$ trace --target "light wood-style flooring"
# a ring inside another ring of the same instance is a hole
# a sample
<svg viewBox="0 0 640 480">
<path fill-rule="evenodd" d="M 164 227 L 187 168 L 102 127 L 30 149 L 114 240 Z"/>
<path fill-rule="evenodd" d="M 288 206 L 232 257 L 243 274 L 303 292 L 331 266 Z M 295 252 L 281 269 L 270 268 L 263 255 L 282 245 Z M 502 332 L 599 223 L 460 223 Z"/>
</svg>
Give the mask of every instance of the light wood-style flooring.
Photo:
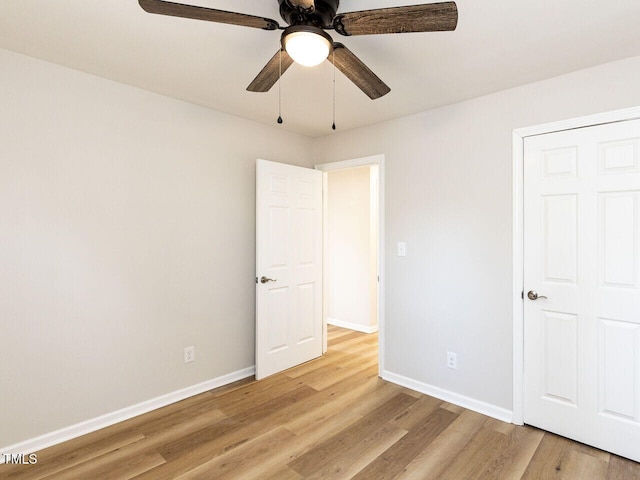
<svg viewBox="0 0 640 480">
<path fill-rule="evenodd" d="M 0 479 L 136 479 L 141 480 L 184 479 L 265 479 L 288 480 L 311 479 L 427 479 L 432 480 L 526 479 L 625 480 L 640 479 L 640 464 L 607 453 L 533 428 L 514 426 L 383 381 L 377 377 L 377 336 L 329 327 L 329 352 L 324 357 L 261 381 L 245 380 L 217 389 L 39 452 L 36 465 L 0 465 Z"/>
</svg>

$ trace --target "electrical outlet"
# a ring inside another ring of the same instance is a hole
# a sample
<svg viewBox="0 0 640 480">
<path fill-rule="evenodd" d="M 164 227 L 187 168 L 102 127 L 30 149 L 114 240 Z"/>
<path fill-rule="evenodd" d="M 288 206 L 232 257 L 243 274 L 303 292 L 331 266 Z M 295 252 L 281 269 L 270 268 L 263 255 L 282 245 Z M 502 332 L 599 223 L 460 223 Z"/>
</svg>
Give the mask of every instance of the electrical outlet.
<svg viewBox="0 0 640 480">
<path fill-rule="evenodd" d="M 184 347 L 184 363 L 189 363 L 195 361 L 195 348 L 194 346 Z"/>
<path fill-rule="evenodd" d="M 453 369 L 457 369 L 457 354 L 453 352 L 447 352 L 447 367 Z"/>
</svg>

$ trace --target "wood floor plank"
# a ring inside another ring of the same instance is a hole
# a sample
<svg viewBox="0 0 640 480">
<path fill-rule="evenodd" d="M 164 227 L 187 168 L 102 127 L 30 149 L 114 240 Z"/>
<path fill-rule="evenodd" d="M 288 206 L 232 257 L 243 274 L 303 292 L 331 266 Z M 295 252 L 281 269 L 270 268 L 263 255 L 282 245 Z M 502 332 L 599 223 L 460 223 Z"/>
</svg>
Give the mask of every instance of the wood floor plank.
<svg viewBox="0 0 640 480">
<path fill-rule="evenodd" d="M 230 384 L 219 387 L 204 393 L 206 395 L 216 397 L 226 395 L 231 392 L 242 388 L 251 383 L 255 383 L 256 382 L 255 378 L 252 376 L 234 382 Z"/>
<path fill-rule="evenodd" d="M 491 427 L 490 422 L 496 422 L 498 420 L 488 419 L 483 426 L 459 452 L 448 467 L 442 472 L 438 478 L 442 480 L 458 480 L 463 478 L 467 480 L 477 480 L 495 459 L 507 443 L 507 436 L 496 429 Z"/>
<path fill-rule="evenodd" d="M 93 461 L 80 464 L 53 474 L 42 479 L 45 480 L 66 480 L 89 479 L 114 480 L 127 480 L 165 463 L 163 457 L 156 452 L 152 451 L 133 454 L 125 448 L 97 458 Z"/>
<path fill-rule="evenodd" d="M 249 479 L 281 479 L 283 474 L 300 478 L 304 478 L 288 466 L 288 464 L 308 451 L 336 436 L 362 418 L 348 409 L 336 411 L 334 405 L 334 416 L 328 421 L 313 424 L 309 429 L 305 430 L 303 436 L 297 435 L 263 460 L 246 465 L 243 469 L 235 470 L 236 478 Z M 282 465 L 287 466 L 283 473 Z"/>
<path fill-rule="evenodd" d="M 347 353 L 334 350 L 329 350 L 322 358 L 307 362 L 287 370 L 283 373 L 289 377 L 295 379 L 303 375 L 329 364 L 336 365 L 342 368 L 341 360 L 351 360 L 354 358 Z"/>
<path fill-rule="evenodd" d="M 25 478 L 33 479 L 54 478 L 63 478 L 67 470 L 75 473 L 74 467 L 81 466 L 95 462 L 101 466 L 105 461 L 119 464 L 125 461 L 128 456 L 133 458 L 146 455 L 147 451 L 172 439 L 177 436 L 184 436 L 227 417 L 218 410 L 200 412 L 189 417 L 184 415 L 195 412 L 192 408 L 179 410 L 164 417 L 154 418 L 149 424 L 135 427 L 132 432 L 127 432 L 127 441 L 119 442 L 112 435 L 101 438 L 94 434 L 90 435 L 95 439 L 87 447 L 73 451 L 73 455 L 53 452 L 49 449 L 39 452 L 39 464 L 24 472 Z M 153 455 L 148 458 L 150 463 L 154 467 L 164 462 L 157 462 L 157 457 Z M 81 478 L 74 474 L 68 478 Z M 24 478 L 17 476 L 12 476 L 7 478 Z M 122 431 L 118 436 L 125 436 Z M 145 469 L 141 469 L 138 473 L 142 473 Z"/>
<path fill-rule="evenodd" d="M 342 337 L 338 340 L 332 342 L 332 349 L 337 350 L 364 345 L 375 346 L 378 344 L 378 333 L 365 334 L 357 332 L 352 332 L 347 335 Z"/>
<path fill-rule="evenodd" d="M 448 402 L 443 402 L 442 407 L 443 408 L 457 414 L 461 414 L 461 413 L 466 410 L 464 408 L 457 405 L 452 404 Z"/>
<path fill-rule="evenodd" d="M 457 418 L 457 414 L 439 408 L 416 425 L 405 435 L 352 478 L 356 480 L 383 480 L 395 478 L 402 470 L 408 464 L 428 445 Z"/>
<path fill-rule="evenodd" d="M 210 408 L 206 409 L 199 409 L 191 409 L 181 410 L 138 427 L 134 430 L 142 433 L 145 437 L 144 442 L 150 442 L 152 439 L 154 445 L 170 440 L 173 437 L 183 436 L 210 426 L 229 417 L 219 410 Z"/>
<path fill-rule="evenodd" d="M 336 350 L 344 352 L 353 355 L 358 355 L 370 351 L 371 347 L 370 345 L 356 342 L 352 344 L 340 344 L 335 347 Z"/>
<path fill-rule="evenodd" d="M 617 480 L 640 479 L 640 463 L 635 462 L 615 455 L 611 455 L 608 466 L 606 480 Z"/>
<path fill-rule="evenodd" d="M 252 471 L 247 471 L 244 479 L 249 480 L 304 480 L 304 478 L 299 474 L 286 465 L 282 465 L 275 469 L 263 469 L 260 465 L 256 465 Z"/>
<path fill-rule="evenodd" d="M 335 452 L 330 460 L 322 463 L 321 466 L 303 477 L 307 480 L 323 480 L 327 479 L 344 480 L 350 479 L 405 435 L 406 431 L 400 429 L 392 425 L 387 423 L 367 436 L 362 438 L 360 442 L 353 444 L 344 444 L 349 446 L 346 448 Z"/>
<path fill-rule="evenodd" d="M 38 452 L 38 464 L 30 465 L 26 468 L 20 465 L 0 465 L 0 478 L 10 480 L 39 480 L 49 475 L 80 464 L 88 462 L 103 455 L 144 439 L 144 435 L 136 432 L 118 432 L 100 439 L 100 432 L 93 432 L 84 437 L 90 437 L 89 442 L 83 437 L 74 439 Z"/>
<path fill-rule="evenodd" d="M 340 471 L 344 472 L 347 467 L 346 463 L 353 462 L 356 456 L 353 451 L 371 443 L 373 438 L 383 438 L 385 441 L 398 435 L 398 439 L 407 432 L 389 424 L 381 423 L 392 419 L 416 401 L 416 399 L 405 394 L 399 393 L 347 429 L 290 463 L 289 466 L 307 479 L 329 471 L 336 476 Z"/>
<path fill-rule="evenodd" d="M 298 444 L 290 449 L 286 454 L 286 459 L 285 463 L 288 465 L 303 455 L 320 447 L 328 442 L 333 438 L 339 435 L 343 435 L 345 430 L 351 428 L 363 418 L 349 410 L 342 410 L 337 412 L 325 422 L 316 422 L 312 424 L 307 428 L 303 429 L 301 434 L 295 434 L 298 439 Z"/>
<path fill-rule="evenodd" d="M 353 373 L 353 368 L 349 368 L 335 367 L 335 370 L 332 371 L 330 375 L 316 375 L 305 380 L 306 384 L 319 391 L 326 389 L 345 379 L 350 377 Z M 372 367 L 377 367 L 378 363 L 377 357 L 373 359 L 359 363 L 358 368 L 365 369 Z"/>
<path fill-rule="evenodd" d="M 463 411 L 453 422 L 412 461 L 398 474 L 397 479 L 408 480 L 438 479 L 442 472 L 446 470 L 459 452 L 463 449 L 473 436 L 482 426 L 486 419 L 483 415 L 469 411 Z"/>
<path fill-rule="evenodd" d="M 550 433 L 545 432 L 542 440 L 536 452 L 522 478 L 527 480 L 532 479 L 546 479 L 581 480 L 587 478 L 604 479 L 608 476 L 609 465 L 612 455 L 602 451 L 570 440 Z"/>
<path fill-rule="evenodd" d="M 608 462 L 597 456 L 595 456 L 583 453 L 576 450 L 572 450 L 569 455 L 569 458 L 565 470 L 565 478 L 579 479 L 583 479 L 591 477 L 596 478 L 606 478 Z"/>
<path fill-rule="evenodd" d="M 480 480 L 507 480 L 518 479 L 522 477 L 528 465 L 536 451 L 543 437 L 544 432 L 530 427 L 514 427 L 508 435 L 507 441 L 496 458 L 487 467 L 478 478 Z"/>
<path fill-rule="evenodd" d="M 353 425 L 357 421 L 361 420 L 361 416 L 356 414 L 349 408 L 337 409 L 335 405 L 326 403 L 323 407 L 331 406 L 329 416 L 317 417 L 324 411 L 322 407 L 313 410 L 303 417 L 297 417 L 296 421 L 303 418 L 305 422 L 304 427 L 300 427 L 300 432 L 290 444 L 282 446 L 280 450 L 269 457 L 267 461 L 256 464 L 240 473 L 242 479 L 275 479 L 280 480 L 284 473 L 288 476 L 294 475 L 300 478 L 304 478 L 287 465 L 283 473 L 281 466 L 290 463 L 308 451 L 312 450 Z M 342 404 L 342 398 L 336 400 Z"/>
<path fill-rule="evenodd" d="M 201 435 L 197 438 L 185 439 L 187 443 L 189 452 L 183 456 L 166 452 L 163 446 L 160 450 L 168 459 L 180 457 L 181 462 L 186 465 L 195 464 L 210 460 L 232 448 L 236 448 L 249 441 L 254 437 L 280 424 L 287 424 L 288 418 L 297 418 L 308 412 L 312 412 L 323 402 L 329 400 L 337 400 L 334 394 L 339 393 L 339 388 L 325 396 L 311 396 L 309 387 L 303 386 L 304 394 L 295 398 L 293 402 L 286 402 L 281 399 L 273 399 L 261 406 L 259 410 L 255 408 L 248 411 L 249 415 L 245 414 L 232 417 L 218 425 L 214 426 L 206 435 Z M 165 477 L 158 477 L 164 472 L 175 471 L 176 467 L 171 465 L 167 465 L 149 474 L 148 479 Z M 348 394 L 346 386 L 341 389 Z M 181 472 L 187 467 L 183 466 L 179 468 Z M 372 377 L 373 372 L 367 374 Z M 268 416 L 265 412 L 269 412 Z"/>
<path fill-rule="evenodd" d="M 317 398 L 323 399 L 313 408 L 309 408 L 303 413 L 294 417 L 283 425 L 298 435 L 305 435 L 326 423 L 331 424 L 339 423 L 335 420 L 336 415 L 346 412 L 355 417 L 361 418 L 363 414 L 354 408 L 355 404 L 360 402 L 363 397 L 376 399 L 381 397 L 376 396 L 375 392 L 384 387 L 384 383 L 380 381 L 374 371 L 363 371 L 358 376 L 359 378 L 351 377 L 346 381 L 337 383 Z"/>
<path fill-rule="evenodd" d="M 343 328 L 328 324 L 327 327 L 327 336 L 329 341 L 332 341 L 341 336 L 353 333 L 353 331 L 348 329 Z M 335 343 L 331 342 L 333 346 L 333 344 Z"/>
<path fill-rule="evenodd" d="M 242 388 L 233 391 L 226 395 L 218 397 L 212 397 L 208 400 L 208 404 L 213 408 L 217 408 L 224 412 L 236 412 L 251 408 L 251 406 L 261 402 L 293 390 L 300 384 L 293 379 L 283 375 L 269 377 L 263 380 L 263 385 L 259 382 L 255 381 L 246 385 Z M 271 396 L 269 392 L 273 392 Z"/>
<path fill-rule="evenodd" d="M 426 396 L 422 396 L 417 399 L 417 401 L 390 422 L 401 428 L 411 431 L 420 423 L 431 415 L 442 405 L 442 401 L 433 397 Z M 457 418 L 458 414 L 454 414 L 454 418 Z"/>
<path fill-rule="evenodd" d="M 332 343 L 331 348 L 336 350 L 340 350 L 340 346 L 345 342 L 349 342 L 351 340 L 355 340 L 356 342 L 359 340 L 363 340 L 366 334 L 360 332 L 352 331 L 346 331 L 345 334 L 333 339 L 332 338 Z"/>
<path fill-rule="evenodd" d="M 214 445 L 223 450 L 229 446 L 220 440 L 225 436 L 232 441 L 231 445 L 236 446 L 246 442 L 254 436 L 262 434 L 272 426 L 273 422 L 268 421 L 269 417 L 280 413 L 305 398 L 312 396 L 316 391 L 306 386 L 302 386 L 292 391 L 274 398 L 237 415 L 229 417 L 224 420 L 204 429 L 161 446 L 159 451 L 167 461 L 183 458 L 185 454 L 191 454 L 196 451 L 204 450 L 203 446 L 210 450 L 209 454 L 216 451 Z"/>
<path fill-rule="evenodd" d="M 149 472 L 148 479 L 163 478 L 171 478 L 166 472 L 177 470 L 184 473 L 190 464 L 197 464 L 211 459 L 225 452 L 228 447 L 236 448 L 251 440 L 252 436 L 258 435 L 279 424 L 286 424 L 287 418 L 293 417 L 297 418 L 307 412 L 313 412 L 318 405 L 327 400 L 337 400 L 340 388 L 346 393 L 350 392 L 346 385 L 326 394 L 326 399 L 319 395 L 311 397 L 308 393 L 295 399 L 294 402 L 287 403 L 277 398 L 263 404 L 257 414 L 255 408 L 249 410 L 249 416 L 245 414 L 231 417 L 218 425 L 213 426 L 206 434 L 202 433 L 188 439 L 183 439 L 182 451 L 189 450 L 183 457 L 174 452 L 170 452 L 163 450 L 172 446 L 163 446 L 160 450 L 168 459 L 180 457 L 183 466 L 167 464 L 156 470 Z M 364 372 L 370 378 L 375 376 L 375 371 Z M 311 390 L 309 387 L 303 386 L 302 389 Z M 264 412 L 270 412 L 267 416 Z"/>
<path fill-rule="evenodd" d="M 358 413 L 364 416 L 380 407 L 383 403 L 388 401 L 392 398 L 399 394 L 410 396 L 413 396 L 407 393 L 406 393 L 404 388 L 398 386 L 384 381 L 380 381 L 378 387 L 369 395 L 362 398 L 352 406 L 354 412 Z M 414 396 L 415 401 L 419 399 Z"/>
<path fill-rule="evenodd" d="M 341 368 L 335 364 L 331 363 L 297 377 L 296 380 L 302 384 L 307 385 L 316 390 L 322 390 L 314 385 L 322 383 L 324 379 L 331 379 L 340 375 Z M 348 370 L 342 374 L 348 376 L 354 373 Z"/>
<path fill-rule="evenodd" d="M 276 398 L 259 407 L 237 416 L 229 417 L 220 422 L 207 428 L 164 444 L 158 448 L 159 453 L 166 459 L 167 463 L 139 476 L 140 479 L 157 480 L 170 480 L 191 470 L 196 467 L 230 451 L 277 427 L 279 423 L 279 416 L 284 415 L 288 408 L 300 400 L 313 394 L 314 390 L 307 387 L 297 389 L 290 393 Z"/>
<path fill-rule="evenodd" d="M 336 350 L 335 352 L 341 354 L 343 358 L 338 358 L 333 361 L 334 364 L 342 368 L 358 368 L 362 362 L 366 362 L 375 359 L 377 362 L 378 356 L 378 352 L 376 348 L 365 350 L 357 355 L 353 355 L 345 352 L 341 352 Z"/>
<path fill-rule="evenodd" d="M 268 460 L 274 453 L 286 447 L 288 442 L 295 438 L 294 434 L 282 427 L 278 427 L 245 443 L 237 448 L 230 450 L 219 456 L 199 465 L 176 477 L 176 480 L 208 480 L 214 478 L 218 480 L 245 478 L 242 474 L 243 470 L 249 465 L 261 464 Z"/>
<path fill-rule="evenodd" d="M 569 458 L 572 441 L 552 434 L 545 434 L 540 444 L 526 470 L 522 478 L 524 480 L 566 479 L 565 471 Z"/>
</svg>

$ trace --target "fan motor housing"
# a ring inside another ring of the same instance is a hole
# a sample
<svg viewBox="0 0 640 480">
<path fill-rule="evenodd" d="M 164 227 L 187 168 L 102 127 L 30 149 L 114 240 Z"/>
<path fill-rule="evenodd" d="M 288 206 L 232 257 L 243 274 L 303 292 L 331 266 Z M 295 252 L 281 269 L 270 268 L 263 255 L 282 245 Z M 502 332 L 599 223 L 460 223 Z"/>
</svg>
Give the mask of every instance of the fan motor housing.
<svg viewBox="0 0 640 480">
<path fill-rule="evenodd" d="M 278 0 L 280 7 L 280 16 L 290 25 L 312 25 L 321 28 L 327 28 L 331 27 L 334 18 L 338 9 L 339 4 L 339 0 L 315 0 L 315 8 L 310 11 L 291 5 L 288 0 Z"/>
</svg>

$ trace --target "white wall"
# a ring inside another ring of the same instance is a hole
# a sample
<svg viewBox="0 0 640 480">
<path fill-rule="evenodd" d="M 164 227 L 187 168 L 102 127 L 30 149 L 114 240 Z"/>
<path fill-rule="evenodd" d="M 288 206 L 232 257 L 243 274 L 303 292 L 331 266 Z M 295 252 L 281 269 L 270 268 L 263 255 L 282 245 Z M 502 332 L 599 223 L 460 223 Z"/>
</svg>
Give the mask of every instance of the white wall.
<svg viewBox="0 0 640 480">
<path fill-rule="evenodd" d="M 254 365 L 255 158 L 310 166 L 312 140 L 233 117 L 5 51 L 0 49 L 0 293 L 0 448 Z M 196 363 L 183 364 L 183 346 L 196 346 Z"/>
<path fill-rule="evenodd" d="M 377 329 L 377 297 L 372 288 L 373 279 L 376 275 L 377 243 L 377 215 L 375 175 L 378 166 L 364 166 L 353 168 L 327 172 L 328 194 L 327 209 L 328 271 L 328 323 L 371 333 Z"/>
<path fill-rule="evenodd" d="M 314 140 L 315 163 L 324 163 L 377 154 L 385 154 L 386 250 L 385 364 L 387 372 L 407 377 L 415 384 L 478 402 L 484 402 L 507 415 L 512 406 L 512 193 L 512 130 L 517 128 L 595 113 L 640 105 L 640 56 L 490 95 L 431 111 Z M 447 369 L 445 363 L 447 351 L 458 352 L 458 370 Z M 407 241 L 408 256 L 396 257 L 396 242 Z"/>
</svg>

